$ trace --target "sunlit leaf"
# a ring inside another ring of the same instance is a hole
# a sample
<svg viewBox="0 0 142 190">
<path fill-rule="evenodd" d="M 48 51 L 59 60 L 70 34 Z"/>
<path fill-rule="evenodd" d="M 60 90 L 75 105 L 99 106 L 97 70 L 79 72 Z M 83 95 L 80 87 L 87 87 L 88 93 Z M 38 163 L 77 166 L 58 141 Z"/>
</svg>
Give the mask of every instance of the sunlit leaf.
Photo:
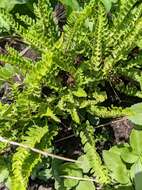
<svg viewBox="0 0 142 190">
<path fill-rule="evenodd" d="M 77 0 L 60 0 L 62 3 L 69 7 L 73 10 L 80 10 L 80 8 L 79 4 Z"/>
<path fill-rule="evenodd" d="M 122 184 L 126 184 L 129 183 L 129 177 L 128 172 L 125 165 L 122 161 L 119 155 L 116 154 L 110 151 L 103 151 L 103 156 L 105 163 L 107 167 L 111 172 L 111 177 L 117 181 Z"/>
<path fill-rule="evenodd" d="M 74 95 L 78 97 L 87 97 L 87 93 L 85 92 L 86 91 L 81 88 L 77 89 L 79 90 L 73 92 Z"/>
<path fill-rule="evenodd" d="M 15 5 L 18 4 L 23 4 L 27 2 L 29 0 L 9 0 L 11 1 L 7 0 L 1 0 L 0 3 L 0 7 L 3 8 L 7 9 L 8 11 L 12 10 Z"/>
<path fill-rule="evenodd" d="M 138 125 L 142 125 L 142 103 L 139 103 L 135 104 L 128 109 L 132 112 L 132 115 L 127 118 L 132 121 L 134 124 Z"/>
<path fill-rule="evenodd" d="M 60 168 L 60 172 L 61 176 L 66 176 L 79 177 L 83 177 L 82 171 L 76 164 L 72 163 L 64 163 L 66 164 L 62 164 L 62 166 Z M 68 178 L 64 178 L 64 186 L 68 188 L 71 188 L 76 186 L 79 182 L 79 180 L 72 179 Z"/>
<path fill-rule="evenodd" d="M 130 144 L 134 152 L 138 154 L 139 156 L 142 152 L 142 130 L 136 130 L 134 129 L 131 134 L 130 137 Z"/>
<path fill-rule="evenodd" d="M 95 190 L 96 189 L 92 181 L 80 181 L 76 188 L 76 190 Z M 89 178 L 84 176 L 84 177 L 89 179 Z"/>
</svg>

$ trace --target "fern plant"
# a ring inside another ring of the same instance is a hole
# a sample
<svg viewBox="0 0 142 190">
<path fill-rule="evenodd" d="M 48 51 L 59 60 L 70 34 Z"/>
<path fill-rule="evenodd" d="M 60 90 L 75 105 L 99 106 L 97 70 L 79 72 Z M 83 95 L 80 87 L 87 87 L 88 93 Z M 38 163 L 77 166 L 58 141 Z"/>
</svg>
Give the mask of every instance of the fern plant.
<svg viewBox="0 0 142 190">
<path fill-rule="evenodd" d="M 92 170 L 92 175 L 96 177 L 96 182 L 102 185 L 106 185 L 110 183 L 109 173 L 101 161 L 96 149 L 93 137 L 93 128 L 90 124 L 91 122 L 88 117 L 83 117 L 82 113 L 85 115 L 89 114 L 94 117 L 107 118 L 114 118 L 123 116 L 127 116 L 131 113 L 128 108 L 121 107 L 121 97 L 119 103 L 112 101 L 109 105 L 106 103 L 110 97 L 106 85 L 108 83 L 115 94 L 115 99 L 122 91 L 125 95 L 142 98 L 141 85 L 141 50 L 135 58 L 128 59 L 129 54 L 136 46 L 137 42 L 142 36 L 142 3 L 137 0 L 123 1 L 125 0 L 119 0 L 115 12 L 112 8 L 111 19 L 109 16 L 102 1 L 96 0 L 87 1 L 82 9 L 72 11 L 68 17 L 66 23 L 61 31 L 54 13 L 54 10 L 49 0 L 39 0 L 38 4 L 34 4 L 34 19 L 26 15 L 15 14 L 14 16 L 3 9 L 0 10 L 0 15 L 10 26 L 12 31 L 21 38 L 26 45 L 32 48 L 40 54 L 40 58 L 36 61 L 34 61 L 21 55 L 21 53 L 11 47 L 7 47 L 8 54 L 4 55 L 0 55 L 0 60 L 6 64 L 0 70 L 1 85 L 7 83 L 9 91 L 4 97 L 10 101 L 1 102 L 0 107 L 0 135 L 10 140 L 15 140 L 30 146 L 42 149 L 57 152 L 56 148 L 52 142 L 63 124 L 62 119 L 66 120 L 70 117 L 70 124 L 76 135 L 80 136 L 85 155 L 89 162 Z M 11 164 L 12 168 L 10 172 L 12 181 L 11 185 L 11 189 L 16 190 L 25 190 L 28 184 L 28 180 L 34 167 L 42 160 L 41 156 L 30 152 L 22 148 L 18 148 L 12 154 Z M 6 150 L 9 145 L 0 144 L 1 151 Z M 15 76 L 18 76 L 18 80 L 15 80 Z M 51 159 L 51 168 L 53 163 Z"/>
</svg>

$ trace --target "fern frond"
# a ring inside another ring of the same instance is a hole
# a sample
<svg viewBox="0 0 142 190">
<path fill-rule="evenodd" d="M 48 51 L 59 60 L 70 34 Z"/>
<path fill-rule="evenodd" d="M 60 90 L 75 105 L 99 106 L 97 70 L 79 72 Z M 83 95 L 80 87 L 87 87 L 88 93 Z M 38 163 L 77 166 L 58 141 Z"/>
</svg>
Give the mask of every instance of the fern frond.
<svg viewBox="0 0 142 190">
<path fill-rule="evenodd" d="M 100 68 L 99 68 L 102 62 L 103 56 L 102 58 L 103 52 L 103 43 L 105 40 L 104 38 L 106 34 L 105 35 L 106 31 L 107 21 L 105 8 L 101 2 L 98 3 L 97 17 L 95 29 L 95 36 L 94 34 L 95 42 L 94 48 L 93 50 L 92 63 L 94 66 L 94 70 L 100 70 Z"/>
<path fill-rule="evenodd" d="M 93 11 L 93 7 L 94 7 L 96 2 L 91 0 L 89 4 L 85 6 L 83 10 L 79 12 L 73 12 L 70 16 L 68 20 L 68 24 L 66 25 L 65 25 L 64 29 L 65 37 L 64 37 L 66 41 L 65 40 L 64 46 L 64 50 L 67 51 L 71 48 L 71 44 L 73 44 L 74 39 L 77 39 L 77 35 L 81 34 L 80 33 L 80 30 L 82 26 L 83 26 L 85 22 L 87 17 L 91 16 Z"/>
<path fill-rule="evenodd" d="M 125 68 L 119 66 L 117 70 L 117 73 L 122 76 L 124 76 L 132 81 L 139 82 L 138 78 L 140 77 L 141 79 L 142 75 L 141 70 L 135 68 L 131 68 L 127 67 L 129 68 L 125 67 Z"/>
<path fill-rule="evenodd" d="M 52 25 L 53 23 L 51 25 L 51 22 L 48 22 L 51 20 L 51 16 L 54 16 L 52 15 L 53 11 L 49 0 L 39 0 L 38 5 L 40 20 L 42 20 L 42 24 L 43 22 L 42 26 L 44 27 L 44 32 L 48 32 L 45 30 L 49 27 L 53 27 L 53 25 Z"/>
<path fill-rule="evenodd" d="M 115 47 L 116 45 L 120 43 L 121 43 L 123 37 L 125 40 L 125 38 L 132 30 L 133 29 L 134 29 L 136 23 L 140 17 L 142 12 L 142 4 L 138 5 L 140 6 L 135 6 L 130 13 L 129 13 L 127 18 L 125 18 L 125 19 L 122 26 L 121 27 L 121 28 L 114 27 L 114 31 L 111 31 L 110 34 L 109 39 L 107 45 L 107 47 L 113 48 L 112 47 L 116 48 Z"/>
<path fill-rule="evenodd" d="M 0 15 L 9 26 L 10 24 L 10 26 L 17 34 L 22 35 L 25 30 L 26 32 L 26 30 L 23 26 L 18 24 L 18 22 L 16 22 L 12 15 L 12 14 L 9 13 L 5 10 L 1 8 L 0 11 Z"/>
<path fill-rule="evenodd" d="M 29 69 L 30 69 L 33 64 L 33 63 L 30 59 L 22 57 L 19 52 L 12 48 L 8 47 L 7 48 L 9 54 L 0 54 L 0 60 L 6 63 L 8 63 L 14 66 L 17 66 L 17 68 L 20 72 L 20 69 L 24 74 L 24 76 Z"/>
<path fill-rule="evenodd" d="M 35 25 L 36 21 L 27 15 L 21 15 L 18 13 L 16 13 L 16 18 L 21 21 L 28 26 L 30 26 Z"/>
<path fill-rule="evenodd" d="M 84 152 L 86 153 L 86 157 L 87 157 L 89 162 L 92 169 L 92 171 L 96 177 L 98 182 L 101 184 L 108 184 L 110 180 L 109 179 L 108 173 L 107 169 L 103 166 L 101 159 L 98 154 L 96 150 L 94 138 L 94 129 L 88 122 L 87 125 L 82 126 L 80 134 L 81 141 L 83 146 L 84 146 Z"/>
<path fill-rule="evenodd" d="M 91 105 L 90 109 L 92 114 L 103 118 L 114 118 L 128 115 L 130 114 L 127 110 L 117 107 L 108 108 L 104 107 Z"/>
<path fill-rule="evenodd" d="M 25 80 L 25 82 L 27 85 L 29 90 L 35 89 L 39 89 L 42 78 L 46 76 L 50 71 L 51 67 L 52 67 L 54 62 L 53 61 L 53 53 L 51 52 L 46 53 L 43 57 L 42 60 L 43 61 L 40 61 L 34 65 L 31 71 L 27 76 Z"/>
<path fill-rule="evenodd" d="M 133 86 L 131 83 L 127 85 L 127 86 L 123 84 L 116 85 L 116 89 L 122 93 L 128 95 L 129 96 L 142 98 L 142 92 L 139 90 L 138 89 L 135 84 L 134 82 Z M 142 81 L 139 82 L 142 83 Z"/>
<path fill-rule="evenodd" d="M 139 0 L 121 0 L 120 3 L 120 9 L 117 13 L 117 15 L 115 19 L 114 20 L 114 26 L 116 27 L 120 26 L 123 22 L 125 18 L 125 16 L 126 18 L 128 14 L 133 7 L 138 1 Z"/>
<path fill-rule="evenodd" d="M 105 59 L 105 61 L 103 71 L 105 75 L 109 73 L 117 62 L 120 60 L 125 60 L 127 55 L 128 51 L 131 50 L 134 45 L 134 43 L 137 38 L 141 32 L 142 28 L 142 18 L 139 18 L 136 24 L 134 29 L 127 35 L 124 41 L 121 40 L 121 41 L 115 48 L 112 52 L 112 55 L 111 55 Z"/>
<path fill-rule="evenodd" d="M 23 164 L 25 160 L 29 157 L 30 154 L 29 151 L 24 148 L 20 147 L 18 149 L 17 147 L 17 151 L 13 156 L 12 169 L 13 173 L 12 182 L 12 189 L 15 190 L 26 190 L 27 182 L 30 174 L 34 166 L 39 162 L 40 158 L 40 156 L 35 155 L 34 160 L 31 160 L 34 161 L 33 164 L 30 159 L 30 164 L 28 164 L 29 168 L 27 170 L 26 165 Z M 23 139 L 23 144 L 27 145 L 31 147 L 35 147 L 36 144 L 40 143 L 40 142 L 45 134 L 48 132 L 48 127 L 46 126 L 42 128 L 41 127 L 33 126 L 32 129 L 31 127 L 27 133 L 27 136 L 24 136 Z"/>
</svg>

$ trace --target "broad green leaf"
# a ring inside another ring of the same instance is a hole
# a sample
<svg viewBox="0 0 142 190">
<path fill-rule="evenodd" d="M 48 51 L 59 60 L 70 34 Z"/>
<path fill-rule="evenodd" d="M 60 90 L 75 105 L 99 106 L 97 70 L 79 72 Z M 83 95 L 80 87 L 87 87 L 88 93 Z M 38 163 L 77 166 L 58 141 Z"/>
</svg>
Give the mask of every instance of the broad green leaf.
<svg viewBox="0 0 142 190">
<path fill-rule="evenodd" d="M 137 130 L 133 129 L 130 136 L 130 144 L 133 150 L 133 152 L 134 152 L 139 155 L 142 153 L 142 130 Z"/>
<path fill-rule="evenodd" d="M 135 190 L 142 190 L 142 164 L 140 160 L 140 158 L 131 168 L 131 176 L 134 181 L 135 185 Z"/>
<path fill-rule="evenodd" d="M 73 10 L 77 11 L 81 9 L 80 8 L 79 4 L 77 0 L 60 0 L 62 3 L 69 7 Z"/>
<path fill-rule="evenodd" d="M 110 151 L 103 151 L 103 157 L 106 164 L 109 169 L 112 170 L 112 171 L 120 165 L 122 165 L 122 167 L 125 167 L 125 165 L 123 165 L 123 163 L 119 155 L 117 155 L 117 154 Z"/>
<path fill-rule="evenodd" d="M 118 190 L 134 190 L 132 186 L 132 184 L 130 184 L 126 185 L 122 186 L 124 185 L 120 185 L 117 189 Z M 110 190 L 109 188 L 108 190 Z M 113 190 L 114 190 L 114 189 L 113 188 Z"/>
<path fill-rule="evenodd" d="M 119 155 L 109 151 L 103 151 L 103 155 L 104 161 L 107 167 L 111 172 L 111 177 L 117 181 L 118 182 L 122 184 L 126 184 L 129 183 L 129 179 L 128 172 L 125 165 L 122 161 Z"/>
<path fill-rule="evenodd" d="M 141 39 L 137 41 L 136 44 L 139 48 L 142 48 L 142 39 Z"/>
<path fill-rule="evenodd" d="M 23 4 L 27 2 L 29 0 L 9 0 L 11 1 L 7 0 L 1 0 L 0 3 L 0 7 L 3 8 L 8 9 L 6 10 L 11 11 L 14 7 L 16 4 Z"/>
<path fill-rule="evenodd" d="M 109 12 L 111 8 L 112 4 L 111 0 L 101 0 L 105 7 L 107 12 Z"/>
<path fill-rule="evenodd" d="M 110 174 L 112 178 L 121 184 L 128 184 L 130 181 L 128 171 L 126 169 L 122 168 L 121 164 L 120 166 L 116 167 L 118 168 L 115 168 L 114 172 L 113 170 L 111 174 Z"/>
<path fill-rule="evenodd" d="M 138 160 L 138 156 L 132 152 L 128 147 L 127 150 L 126 148 L 123 152 L 122 150 L 121 157 L 122 158 L 124 162 L 132 164 L 133 163 L 137 161 Z"/>
<path fill-rule="evenodd" d="M 106 9 L 106 12 L 109 12 L 111 10 L 112 4 L 113 3 L 115 3 L 119 0 L 101 0 L 104 5 Z"/>
<path fill-rule="evenodd" d="M 134 124 L 138 125 L 142 125 L 142 103 L 139 103 L 135 104 L 128 109 L 132 112 L 132 115 L 127 118 L 132 121 Z"/>
<path fill-rule="evenodd" d="M 88 173 L 90 169 L 91 169 L 90 164 L 87 157 L 85 156 L 87 155 L 83 155 L 79 157 L 78 160 L 79 161 L 81 161 L 81 163 L 78 163 L 78 166 L 82 169 L 84 173 Z"/>
<path fill-rule="evenodd" d="M 5 64 L 5 66 L 0 68 L 0 84 L 4 83 L 5 82 L 9 79 L 16 74 L 16 70 L 13 66 L 9 64 Z"/>
<path fill-rule="evenodd" d="M 126 149 L 130 147 L 129 144 L 125 143 L 124 145 L 120 147 L 118 146 L 113 146 L 112 149 L 111 147 L 109 151 L 116 154 L 120 156 L 122 153 L 123 151 L 124 153 Z"/>
<path fill-rule="evenodd" d="M 9 175 L 8 164 L 7 165 L 3 158 L 0 158 L 0 183 L 2 183 L 7 179 Z"/>
<path fill-rule="evenodd" d="M 10 175 L 9 176 L 6 182 L 5 181 L 5 185 L 9 190 L 12 189 L 12 181 Z"/>
<path fill-rule="evenodd" d="M 83 175 L 82 170 L 79 168 L 77 164 L 73 163 L 64 163 L 66 164 L 62 164 L 62 166 L 60 168 L 60 172 L 61 176 L 68 176 L 77 177 L 81 177 L 82 179 Z M 70 189 L 71 188 L 76 186 L 77 184 L 78 186 L 79 180 L 74 179 L 64 178 L 64 186 Z"/>
<path fill-rule="evenodd" d="M 73 92 L 74 95 L 78 97 L 87 97 L 87 93 L 85 92 L 86 91 L 81 88 L 77 89 L 79 90 Z"/>
<path fill-rule="evenodd" d="M 94 182 L 88 181 L 80 181 L 78 185 L 75 190 L 95 190 L 96 189 L 93 183 Z M 84 176 L 84 178 L 88 178 L 89 179 L 88 177 Z"/>
<path fill-rule="evenodd" d="M 9 172 L 7 168 L 1 170 L 0 168 L 0 183 L 2 183 L 8 178 L 9 174 Z"/>
</svg>

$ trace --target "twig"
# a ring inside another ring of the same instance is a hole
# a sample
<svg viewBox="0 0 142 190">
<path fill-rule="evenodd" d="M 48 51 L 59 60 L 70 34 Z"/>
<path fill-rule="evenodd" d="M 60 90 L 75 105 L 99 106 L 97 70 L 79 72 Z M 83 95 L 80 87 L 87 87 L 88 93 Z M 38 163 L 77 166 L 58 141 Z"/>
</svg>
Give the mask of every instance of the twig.
<svg viewBox="0 0 142 190">
<path fill-rule="evenodd" d="M 102 127 L 108 126 L 112 124 L 114 124 L 121 121 L 124 121 L 129 118 L 125 117 L 122 117 L 121 119 L 116 119 L 118 120 L 108 122 L 104 124 L 99 125 L 93 128 L 95 128 L 96 129 Z"/>
<path fill-rule="evenodd" d="M 0 136 L 0 141 L 4 143 L 7 143 L 12 145 L 21 147 L 27 149 L 31 150 L 32 151 L 40 154 L 46 157 L 50 157 L 55 158 L 61 160 L 68 161 L 69 162 L 80 163 L 80 161 L 75 160 L 68 158 L 60 156 L 50 153 L 43 151 L 35 148 L 29 147 L 31 146 L 26 145 L 16 142 L 8 140 L 3 137 Z"/>
<path fill-rule="evenodd" d="M 75 136 L 74 134 L 67 136 L 55 141 L 55 143 L 60 142 L 66 140 Z"/>
<path fill-rule="evenodd" d="M 104 124 L 99 125 L 93 128 L 95 129 L 108 126 L 112 124 L 114 124 L 120 121 L 124 121 L 128 118 L 127 117 L 123 117 L 120 119 L 116 119 L 118 120 L 108 122 Z M 55 141 L 55 143 L 63 141 L 69 139 L 73 137 L 75 137 L 75 135 L 73 134 L 68 136 L 67 136 Z M 125 125 L 124 124 L 124 126 L 125 126 Z"/>
<path fill-rule="evenodd" d="M 24 56 L 30 48 L 31 47 L 27 47 L 21 51 L 20 54 L 22 56 Z"/>
<path fill-rule="evenodd" d="M 65 175 L 59 177 L 64 178 L 77 180 L 84 181 L 89 181 L 96 182 L 96 180 L 92 178 L 84 178 L 72 176 L 65 176 L 67 175 L 63 176 Z"/>
<path fill-rule="evenodd" d="M 18 37 L 20 36 L 0 36 L 0 41 L 10 40 L 8 41 L 13 40 L 14 40 L 23 44 L 27 44 L 27 43 L 23 41 L 23 40 Z"/>
</svg>

